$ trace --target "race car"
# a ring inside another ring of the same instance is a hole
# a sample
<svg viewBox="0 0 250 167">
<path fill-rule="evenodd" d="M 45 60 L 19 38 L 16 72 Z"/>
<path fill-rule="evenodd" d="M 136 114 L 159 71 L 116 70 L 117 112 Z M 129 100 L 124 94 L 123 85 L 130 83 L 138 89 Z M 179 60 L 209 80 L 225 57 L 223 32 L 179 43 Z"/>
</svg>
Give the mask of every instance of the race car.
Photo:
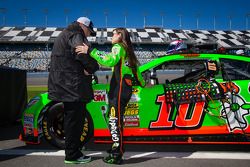
<svg viewBox="0 0 250 167">
<path fill-rule="evenodd" d="M 250 57 L 239 55 L 214 54 L 182 53 L 180 54 L 166 55 L 151 61 L 139 67 L 147 84 L 144 88 L 133 82 L 133 93 L 124 113 L 124 143 L 178 144 L 250 144 Z M 43 136 L 49 143 L 60 148 L 64 147 L 63 115 L 64 111 L 63 104 L 50 101 L 47 93 L 43 93 L 30 100 L 24 113 L 22 119 L 23 131 L 20 138 L 27 143 L 37 144 L 41 142 Z M 107 93 L 109 90 L 109 84 L 100 84 L 93 82 L 94 98 L 87 106 L 88 112 L 86 116 L 83 132 L 80 139 L 83 145 L 92 137 L 96 143 L 111 143 L 110 133 L 107 125 L 108 119 L 108 104 Z M 208 66 L 208 62 L 216 64 L 216 71 L 209 70 Z"/>
</svg>

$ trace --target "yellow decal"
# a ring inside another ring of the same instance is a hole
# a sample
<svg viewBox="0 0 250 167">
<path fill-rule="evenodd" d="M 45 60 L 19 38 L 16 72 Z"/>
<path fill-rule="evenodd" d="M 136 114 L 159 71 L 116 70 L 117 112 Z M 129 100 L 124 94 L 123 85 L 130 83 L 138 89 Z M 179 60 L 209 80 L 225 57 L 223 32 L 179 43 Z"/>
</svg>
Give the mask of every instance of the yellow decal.
<svg viewBox="0 0 250 167">
<path fill-rule="evenodd" d="M 115 117 L 115 108 L 113 107 L 111 107 L 111 114 L 110 112 L 111 116 L 110 114 L 111 117 Z"/>
<path fill-rule="evenodd" d="M 51 140 L 52 138 L 49 133 L 48 127 L 47 126 L 47 122 L 44 120 L 42 123 L 43 127 L 44 135 L 47 140 Z"/>
<path fill-rule="evenodd" d="M 128 116 L 133 115 L 138 115 L 139 114 L 139 110 L 137 109 L 127 109 L 124 114 L 124 115 Z"/>
<path fill-rule="evenodd" d="M 138 103 L 128 103 L 126 107 L 127 108 L 131 108 L 138 109 L 139 106 Z"/>
<path fill-rule="evenodd" d="M 138 94 L 139 93 L 139 89 L 133 88 L 132 91 L 133 94 Z"/>
</svg>

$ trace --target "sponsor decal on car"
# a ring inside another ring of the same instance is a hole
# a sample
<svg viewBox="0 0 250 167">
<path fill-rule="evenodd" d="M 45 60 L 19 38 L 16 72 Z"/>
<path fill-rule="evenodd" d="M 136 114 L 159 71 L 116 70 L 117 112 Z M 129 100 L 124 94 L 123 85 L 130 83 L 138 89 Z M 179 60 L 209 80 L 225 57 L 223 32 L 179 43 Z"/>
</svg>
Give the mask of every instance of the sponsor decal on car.
<svg viewBox="0 0 250 167">
<path fill-rule="evenodd" d="M 132 91 L 132 95 L 129 102 L 131 103 L 132 102 L 136 102 L 140 101 L 139 92 L 140 90 L 137 88 L 133 88 Z"/>
<path fill-rule="evenodd" d="M 124 122 L 124 126 L 127 127 L 138 127 L 139 126 L 139 122 Z"/>
<path fill-rule="evenodd" d="M 105 90 L 94 90 L 94 101 L 97 102 L 105 102 L 107 98 L 106 95 L 107 94 Z"/>
<path fill-rule="evenodd" d="M 140 118 L 139 120 L 139 115 L 135 115 L 137 116 L 124 116 L 124 126 L 127 127 L 138 127 L 139 126 Z"/>
<path fill-rule="evenodd" d="M 24 119 L 23 117 L 24 123 L 24 124 L 28 124 L 27 125 L 31 124 L 33 128 L 34 117 L 33 114 L 24 114 Z"/>
<path fill-rule="evenodd" d="M 223 103 L 224 106 L 220 112 L 223 119 L 225 119 L 227 123 L 229 132 L 232 132 L 236 130 L 244 130 L 248 128 L 249 124 L 247 121 L 246 116 L 248 116 L 250 112 L 250 104 L 248 103 L 246 103 L 245 99 L 241 96 L 239 95 L 240 89 L 241 88 L 234 83 L 232 81 L 229 85 L 229 83 L 225 83 L 221 84 L 222 87 L 225 94 L 227 98 Z"/>
<path fill-rule="evenodd" d="M 32 135 L 34 132 L 34 118 L 33 114 L 24 114 L 23 121 L 23 127 L 25 130 L 25 134 L 28 135 Z"/>
<path fill-rule="evenodd" d="M 149 127 L 151 129 L 173 129 L 177 128 L 182 129 L 195 129 L 199 128 L 202 124 L 204 118 L 205 112 L 203 112 L 205 102 L 200 102 L 188 104 L 180 104 L 177 109 L 179 110 L 178 114 L 174 114 L 176 106 L 172 103 L 166 103 L 166 100 L 165 95 L 162 95 L 157 97 L 157 103 L 159 103 L 161 107 L 157 118 L 155 121 L 151 121 Z M 173 119 L 173 115 L 177 115 L 174 117 Z M 192 111 L 192 112 L 189 111 L 193 110 Z"/>
<path fill-rule="evenodd" d="M 124 115 L 127 116 L 134 115 L 138 115 L 139 113 L 139 107 L 138 103 L 128 103 L 126 107 Z"/>
</svg>

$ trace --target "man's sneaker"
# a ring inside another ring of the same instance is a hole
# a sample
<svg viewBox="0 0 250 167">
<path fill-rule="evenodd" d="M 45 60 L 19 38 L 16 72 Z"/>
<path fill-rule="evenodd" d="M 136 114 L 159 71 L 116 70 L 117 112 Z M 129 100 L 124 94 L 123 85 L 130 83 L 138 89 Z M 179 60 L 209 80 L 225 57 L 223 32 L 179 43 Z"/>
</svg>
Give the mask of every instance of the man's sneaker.
<svg viewBox="0 0 250 167">
<path fill-rule="evenodd" d="M 123 155 L 115 155 L 111 154 L 107 157 L 103 158 L 103 160 L 105 163 L 112 164 L 122 164 L 123 161 L 122 156 Z"/>
<path fill-rule="evenodd" d="M 64 163 L 67 164 L 80 164 L 87 163 L 91 161 L 91 157 L 87 156 L 83 156 L 75 160 L 64 160 Z"/>
</svg>

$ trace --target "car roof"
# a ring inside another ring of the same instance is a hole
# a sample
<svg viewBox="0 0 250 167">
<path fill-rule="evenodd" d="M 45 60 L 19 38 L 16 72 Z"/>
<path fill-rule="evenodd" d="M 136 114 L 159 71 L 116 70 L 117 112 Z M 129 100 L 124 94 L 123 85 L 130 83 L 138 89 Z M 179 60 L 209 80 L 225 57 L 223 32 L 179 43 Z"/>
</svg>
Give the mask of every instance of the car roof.
<svg viewBox="0 0 250 167">
<path fill-rule="evenodd" d="M 200 59 L 207 60 L 211 60 L 226 59 L 238 60 L 245 61 L 250 63 L 250 57 L 248 56 L 242 55 L 224 54 L 205 53 L 180 53 L 182 54 L 177 54 L 162 56 L 140 66 L 140 71 L 142 72 L 152 68 L 162 63 L 167 61 L 182 60 L 202 60 Z"/>
</svg>

